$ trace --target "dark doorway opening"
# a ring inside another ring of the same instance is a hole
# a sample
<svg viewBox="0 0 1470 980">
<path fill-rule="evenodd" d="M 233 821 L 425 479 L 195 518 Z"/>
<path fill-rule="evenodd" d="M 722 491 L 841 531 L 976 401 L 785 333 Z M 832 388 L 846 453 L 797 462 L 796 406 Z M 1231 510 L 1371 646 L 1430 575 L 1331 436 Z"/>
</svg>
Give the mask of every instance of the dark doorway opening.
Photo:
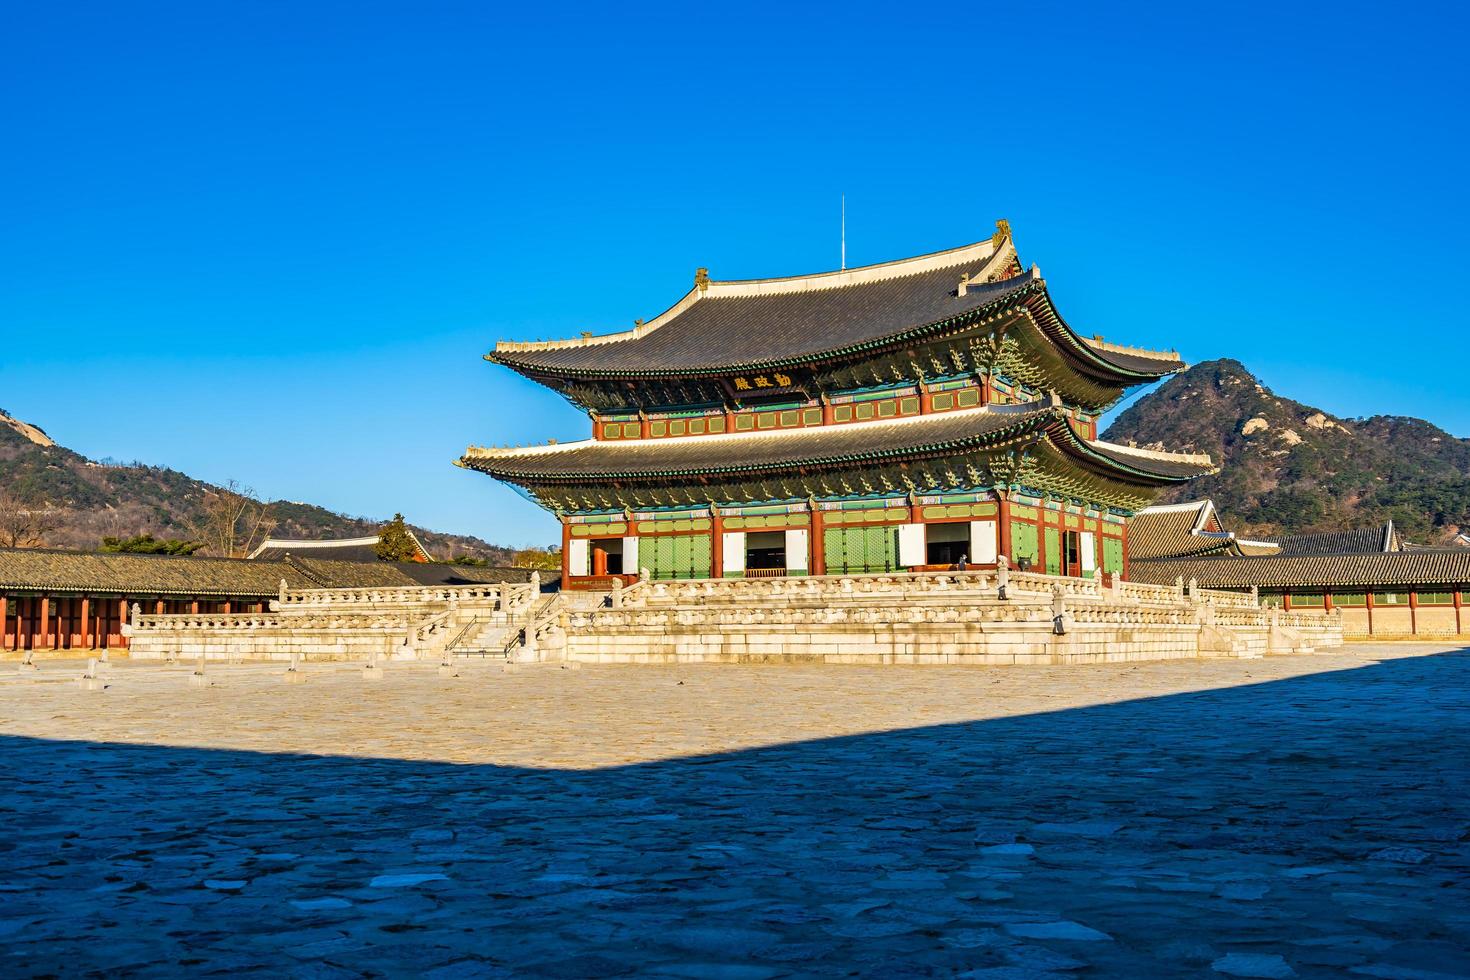
<svg viewBox="0 0 1470 980">
<path fill-rule="evenodd" d="M 969 560 L 970 536 L 969 522 L 925 524 L 926 534 L 926 562 L 930 565 L 954 565 Z"/>
<path fill-rule="evenodd" d="M 623 573 L 623 540 L 619 538 L 607 538 L 605 539 L 594 539 L 591 544 L 592 552 L 591 559 L 591 572 L 595 577 Z"/>
</svg>

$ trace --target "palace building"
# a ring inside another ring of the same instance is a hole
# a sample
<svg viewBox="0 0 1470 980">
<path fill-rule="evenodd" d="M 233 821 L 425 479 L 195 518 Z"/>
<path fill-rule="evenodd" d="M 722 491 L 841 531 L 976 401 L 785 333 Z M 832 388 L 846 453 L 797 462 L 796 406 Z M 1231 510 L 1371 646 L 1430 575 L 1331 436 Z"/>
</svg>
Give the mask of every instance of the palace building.
<svg viewBox="0 0 1470 980">
<path fill-rule="evenodd" d="M 506 481 L 556 514 L 563 525 L 564 586 L 598 589 L 648 570 L 654 579 L 766 577 L 992 567 L 1005 554 L 1014 567 L 1084 577 L 1127 575 L 1129 518 L 1164 488 L 1215 470 L 1209 456 L 1134 449 L 1097 439 L 1097 419 L 1130 389 L 1183 370 L 1178 354 L 1123 346 L 1077 332 L 1062 318 L 1038 269 L 1021 264 L 1006 221 L 989 240 L 955 249 L 862 268 L 776 279 L 717 282 L 701 267 L 689 292 L 661 315 L 626 332 L 561 341 L 499 343 L 486 358 L 549 387 L 589 413 L 591 439 L 521 448 L 470 447 L 457 463 Z"/>
</svg>

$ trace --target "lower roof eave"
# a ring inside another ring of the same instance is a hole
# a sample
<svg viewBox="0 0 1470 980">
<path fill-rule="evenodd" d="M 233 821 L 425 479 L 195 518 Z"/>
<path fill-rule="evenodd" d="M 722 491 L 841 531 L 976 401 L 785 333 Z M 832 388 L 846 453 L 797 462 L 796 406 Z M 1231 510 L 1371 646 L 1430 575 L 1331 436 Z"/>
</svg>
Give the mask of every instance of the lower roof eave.
<svg viewBox="0 0 1470 980">
<path fill-rule="evenodd" d="M 868 422 L 770 432 L 608 442 L 590 441 L 520 450 L 468 450 L 457 464 L 518 485 L 584 485 L 590 482 L 653 482 L 799 473 L 808 471 L 927 459 L 959 453 L 999 451 L 1023 444 L 1048 441 L 1072 460 L 1103 475 L 1152 490 L 1218 471 L 1208 457 L 1133 450 L 1079 437 L 1061 409 L 1051 405 L 1027 405 L 913 416 L 887 422 Z M 726 452 L 725 463 L 712 463 L 711 456 Z"/>
</svg>

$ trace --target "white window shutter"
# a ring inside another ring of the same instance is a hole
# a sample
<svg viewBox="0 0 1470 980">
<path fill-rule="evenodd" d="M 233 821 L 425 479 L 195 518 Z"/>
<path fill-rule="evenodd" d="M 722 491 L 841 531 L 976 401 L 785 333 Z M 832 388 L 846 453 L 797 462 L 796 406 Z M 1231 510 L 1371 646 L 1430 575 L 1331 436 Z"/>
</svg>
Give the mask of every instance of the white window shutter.
<svg viewBox="0 0 1470 980">
<path fill-rule="evenodd" d="M 914 523 L 899 526 L 899 548 L 898 565 L 906 567 L 911 567 L 926 564 L 925 533 L 925 525 Z"/>
<path fill-rule="evenodd" d="M 624 574 L 638 574 L 640 569 L 639 562 L 639 538 L 635 536 L 627 536 L 622 539 L 622 569 Z"/>
<path fill-rule="evenodd" d="M 1097 566 L 1096 559 L 1096 540 L 1094 532 L 1080 532 L 1080 548 L 1081 570 L 1085 573 L 1094 572 Z"/>
<path fill-rule="evenodd" d="M 789 571 L 806 571 L 808 567 L 808 531 L 804 528 L 786 529 L 785 536 L 785 568 Z"/>
<path fill-rule="evenodd" d="M 743 572 L 745 568 L 746 537 L 744 532 L 722 532 L 722 572 L 726 573 Z"/>
<path fill-rule="evenodd" d="M 569 576 L 585 576 L 589 574 L 589 542 L 586 538 L 571 539 L 568 546 L 567 566 Z"/>
<path fill-rule="evenodd" d="M 995 564 L 998 556 L 997 522 L 993 520 L 971 521 L 970 528 L 970 562 L 980 564 Z"/>
</svg>

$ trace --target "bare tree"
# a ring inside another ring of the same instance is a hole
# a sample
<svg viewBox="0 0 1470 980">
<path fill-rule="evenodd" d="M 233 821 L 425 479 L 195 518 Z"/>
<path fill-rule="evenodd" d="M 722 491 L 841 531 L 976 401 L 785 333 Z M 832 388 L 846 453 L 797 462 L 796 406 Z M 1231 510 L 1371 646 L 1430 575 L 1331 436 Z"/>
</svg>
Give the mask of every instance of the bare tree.
<svg viewBox="0 0 1470 980">
<path fill-rule="evenodd" d="M 268 504 L 260 501 L 252 488 L 243 486 L 237 480 L 230 480 L 224 486 L 211 488 L 205 492 L 200 514 L 191 527 L 194 536 L 203 541 L 212 554 L 223 557 L 244 557 L 258 546 L 276 525 Z"/>
<path fill-rule="evenodd" d="M 57 529 L 58 524 L 56 510 L 44 504 L 30 504 L 8 492 L 0 492 L 0 546 L 12 548 L 30 548 L 44 545 L 46 536 Z"/>
</svg>

